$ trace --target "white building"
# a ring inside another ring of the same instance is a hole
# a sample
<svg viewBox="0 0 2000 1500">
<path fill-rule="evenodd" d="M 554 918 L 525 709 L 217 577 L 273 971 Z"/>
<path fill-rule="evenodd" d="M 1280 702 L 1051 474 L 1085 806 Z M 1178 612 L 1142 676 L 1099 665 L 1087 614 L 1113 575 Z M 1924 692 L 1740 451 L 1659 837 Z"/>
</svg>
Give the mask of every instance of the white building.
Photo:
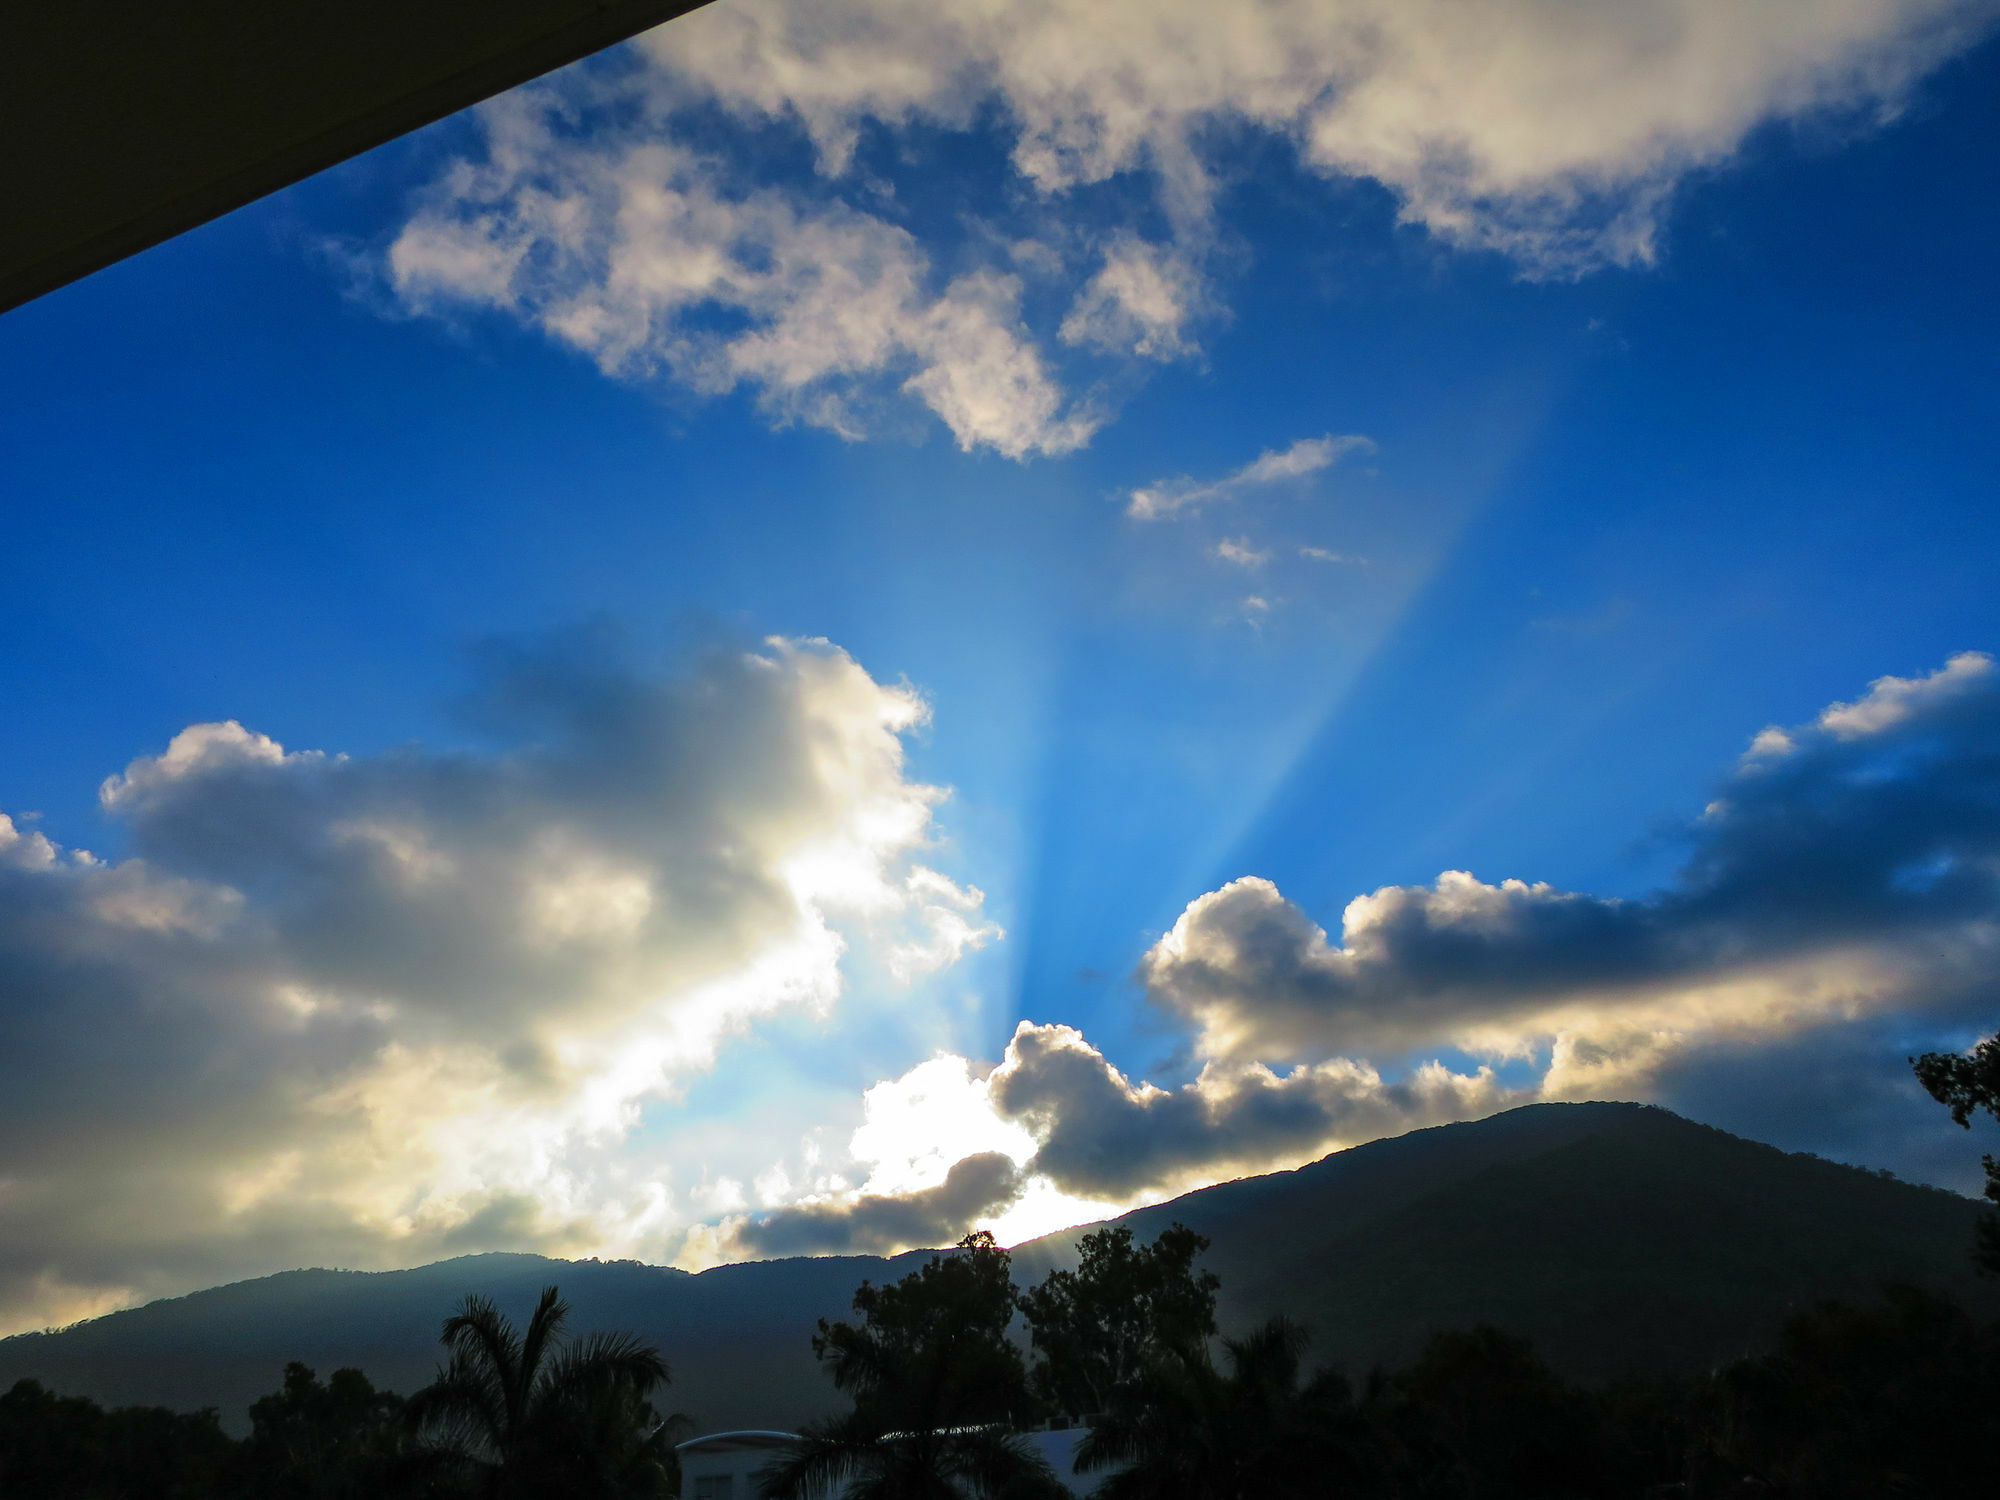
<svg viewBox="0 0 2000 1500">
<path fill-rule="evenodd" d="M 766 1430 L 743 1430 L 710 1434 L 676 1445 L 682 1472 L 681 1500 L 758 1500 L 757 1472 L 777 1459 L 788 1444 L 796 1441 L 796 1434 Z"/>
</svg>

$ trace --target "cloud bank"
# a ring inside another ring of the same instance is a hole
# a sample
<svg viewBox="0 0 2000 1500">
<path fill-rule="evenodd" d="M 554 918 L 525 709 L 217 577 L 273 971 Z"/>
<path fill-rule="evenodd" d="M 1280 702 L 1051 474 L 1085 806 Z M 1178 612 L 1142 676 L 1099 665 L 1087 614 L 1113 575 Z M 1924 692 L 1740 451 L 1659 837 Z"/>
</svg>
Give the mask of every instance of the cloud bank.
<svg viewBox="0 0 2000 1500">
<path fill-rule="evenodd" d="M 1348 903 L 1338 945 L 1268 881 L 1247 877 L 1197 899 L 1145 958 L 1140 972 L 1153 1003 L 1195 1028 L 1204 1054 L 1221 1058 L 1291 1057 L 1449 1045 L 1514 1056 L 1553 1038 L 1560 1073 L 1612 1087 L 1641 1077 L 1655 1051 L 1686 1032 L 1786 1030 L 1814 1018 L 1920 1005 L 1933 1009 L 1990 998 L 2000 905 L 2000 678 L 1990 656 L 1966 652 L 1925 678 L 1882 677 L 1858 702 L 1834 704 L 1809 725 L 1763 731 L 1688 834 L 1690 854 L 1679 880 L 1653 897 L 1622 902 L 1511 879 L 1490 885 L 1463 871 L 1446 871 L 1433 885 L 1386 887 Z"/>
<path fill-rule="evenodd" d="M 483 708 L 508 747 L 488 754 L 406 748 L 370 758 L 291 750 L 234 722 L 194 725 L 103 783 L 101 800 L 132 852 L 107 862 L 0 816 L 0 1325 L 52 1322 L 152 1293 L 298 1264 L 385 1265 L 489 1247 L 659 1254 L 691 1216 L 643 1159 L 620 1151 L 645 1105 L 712 1063 L 721 1040 L 782 1009 L 823 1016 L 841 995 L 843 951 L 856 936 L 910 974 L 994 937 L 970 893 L 920 864 L 941 791 L 906 777 L 902 738 L 926 713 L 914 692 L 882 684 L 826 643 L 781 641 L 754 652 L 717 653 L 683 678 L 648 678 L 578 651 L 518 654 L 498 666 Z"/>
<path fill-rule="evenodd" d="M 960 446 L 1020 458 L 1073 451 L 1105 418 L 1064 367 L 1074 355 L 1137 364 L 1190 357 L 1221 302 L 1212 281 L 1232 129 L 1282 140 L 1305 172 L 1387 188 L 1402 219 L 1452 247 L 1501 253 L 1525 276 L 1558 277 L 1653 260 L 1673 188 L 1690 173 L 1728 160 L 1758 125 L 1832 111 L 1886 120 L 1926 72 L 1985 33 L 1995 16 L 1988 0 L 1659 0 L 1581 8 L 1562 0 L 1505 0 L 1472 9 L 1444 0 L 1290 0 L 1221 9 L 1192 0 L 974 0 L 946 7 L 913 0 L 731 0 L 657 29 L 609 62 L 573 70 L 482 108 L 483 155 L 455 163 L 426 193 L 386 254 L 391 287 L 411 311 L 494 308 L 535 326 L 626 379 L 664 377 L 701 394 L 747 388 L 775 422 L 805 422 L 854 438 L 896 423 L 894 407 L 912 401 L 943 423 Z M 942 134 L 998 145 L 1005 158 L 956 209 L 923 211 L 940 177 L 928 145 Z M 811 165 L 778 169 L 790 141 L 805 147 Z"/>
<path fill-rule="evenodd" d="M 1190 1031 L 1201 1068 L 1192 1081 L 1169 1089 L 1131 1079 L 1070 1026 L 1021 1023 L 998 1065 L 983 1071 L 951 1059 L 964 1083 L 952 1111 L 1026 1132 L 985 1183 L 1037 1211 L 1013 1219 L 1028 1234 L 1234 1176 L 1294 1165 L 1347 1144 L 1547 1098 L 1624 1098 L 1675 1103 L 1773 1136 L 1820 1119 L 1824 1144 L 1878 1153 L 1915 1088 L 1901 1064 L 1908 1034 L 1990 1030 L 2000 993 L 2000 676 L 1991 656 L 1964 652 L 1928 676 L 1879 678 L 1860 699 L 1833 704 L 1808 724 L 1763 729 L 1686 834 L 1689 855 L 1677 880 L 1645 899 L 1619 900 L 1448 870 L 1429 886 L 1387 886 L 1347 904 L 1338 944 L 1268 880 L 1248 876 L 1195 899 L 1139 963 L 1148 1001 Z M 1009 1205 L 994 1199 L 959 1223 L 1009 1223 Z M 880 1198 L 855 1207 L 873 1223 L 886 1217 Z"/>
</svg>

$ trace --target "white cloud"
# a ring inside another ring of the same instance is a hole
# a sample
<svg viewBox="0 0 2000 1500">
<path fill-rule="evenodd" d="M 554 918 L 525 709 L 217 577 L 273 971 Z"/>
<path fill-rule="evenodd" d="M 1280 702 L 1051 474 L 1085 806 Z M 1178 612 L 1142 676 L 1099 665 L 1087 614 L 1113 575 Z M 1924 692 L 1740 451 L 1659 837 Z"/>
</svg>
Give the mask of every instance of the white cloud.
<svg viewBox="0 0 2000 1500">
<path fill-rule="evenodd" d="M 0 860 L 17 869 L 39 870 L 46 869 L 55 864 L 61 852 L 55 844 L 37 830 L 22 832 L 11 816 L 0 813 Z"/>
<path fill-rule="evenodd" d="M 1213 553 L 1220 559 L 1243 567 L 1255 569 L 1270 561 L 1271 554 L 1268 549 L 1257 549 L 1248 537 L 1225 538 L 1217 543 Z"/>
<path fill-rule="evenodd" d="M 487 107 L 489 158 L 453 169 L 390 246 L 386 268 L 399 298 L 418 312 L 480 305 L 512 312 L 595 359 L 607 374 L 643 379 L 663 370 L 703 394 L 749 386 L 774 420 L 819 425 L 851 438 L 866 434 L 881 387 L 899 386 L 943 420 L 962 448 L 988 447 L 1011 458 L 1067 452 L 1088 442 L 1098 419 L 1069 405 L 1018 315 L 1019 281 L 992 270 L 974 270 L 936 287 L 929 258 L 907 230 L 839 202 L 816 203 L 773 189 L 730 191 L 719 164 L 671 143 L 610 132 L 584 147 L 565 129 L 566 102 L 552 89 L 526 89 Z"/>
<path fill-rule="evenodd" d="M 839 1000 L 850 941 L 936 967 L 993 936 L 978 894 L 921 865 L 941 791 L 907 778 L 901 738 L 926 712 L 913 691 L 881 684 L 825 642 L 783 642 L 708 659 L 689 676 L 658 681 L 575 652 L 525 657 L 487 695 L 514 748 L 500 755 L 400 750 L 356 758 L 292 751 L 235 723 L 196 725 L 103 783 L 102 804 L 130 835 L 132 857 L 102 863 L 0 817 L 0 1325 L 41 1325 L 127 1299 L 300 1264 L 395 1265 L 482 1246 L 657 1255 L 694 1215 L 626 1146 L 644 1108 L 711 1066 L 722 1041 L 783 1009 L 821 1017 Z M 701 1202 L 747 1202 L 740 1185 L 716 1180 Z"/>
<path fill-rule="evenodd" d="M 1036 1151 L 1035 1139 L 1023 1126 L 998 1114 L 990 1104 L 988 1079 L 965 1058 L 941 1052 L 894 1079 L 879 1082 L 862 1095 L 863 1122 L 850 1136 L 846 1156 L 863 1180 L 854 1186 L 846 1175 L 823 1170 L 810 1143 L 798 1188 L 765 1205 L 764 1214 L 732 1213 L 716 1224 L 691 1227 L 676 1261 L 688 1270 L 763 1255 L 863 1250 L 883 1252 L 950 1243 L 974 1227 L 994 1227 L 1018 1214 L 1020 1197 L 1029 1186 L 1018 1170 Z M 766 1175 L 792 1182 L 781 1164 Z"/>
<path fill-rule="evenodd" d="M 1187 335 L 1187 327 L 1202 309 L 1206 300 L 1199 271 L 1184 258 L 1124 235 L 1105 252 L 1102 267 L 1083 289 L 1059 328 L 1064 343 L 1088 345 L 1106 353 L 1125 354 L 1165 361 L 1197 352 Z"/>
<path fill-rule="evenodd" d="M 1926 677 L 1913 679 L 1885 675 L 1871 683 L 1868 693 L 1855 703 L 1835 703 L 1819 715 L 1818 726 L 1843 740 L 1874 735 L 1902 724 L 1914 715 L 1930 711 L 1974 691 L 1991 691 L 1995 670 L 1994 659 L 1986 653 L 1968 651 L 1953 656 L 1944 667 Z"/>
<path fill-rule="evenodd" d="M 1726 161 L 1759 124 L 1833 109 L 1889 118 L 1925 72 L 1984 33 L 1995 12 L 1990 0 L 1656 0 L 1578 8 L 1571 0 L 1294 0 L 1221 8 L 1195 0 L 818 0 L 732 0 L 655 29 L 611 62 L 575 70 L 484 107 L 485 158 L 451 166 L 397 237 L 387 260 L 395 291 L 412 310 L 488 307 L 522 318 L 629 379 L 664 375 L 700 393 L 749 387 L 771 417 L 859 437 L 882 427 L 898 392 L 931 409 L 961 444 L 1018 458 L 1079 448 L 1105 418 L 1066 395 L 1049 343 L 1136 361 L 1185 358 L 1199 351 L 1194 325 L 1221 309 L 1209 281 L 1218 255 L 1216 142 L 1243 125 L 1289 144 L 1304 171 L 1383 183 L 1403 217 L 1449 245 L 1504 253 L 1527 276 L 1565 276 L 1653 259 L 1672 189 L 1690 172 Z M 1011 165 L 977 207 L 992 256 L 952 242 L 960 233 L 881 206 L 884 174 L 922 174 L 922 153 L 877 152 L 854 171 L 864 136 L 912 145 L 922 130 L 1000 130 Z M 772 130 L 809 140 L 818 166 L 808 182 L 773 170 Z M 1021 273 L 1047 282 L 1056 328 L 1026 321 Z M 1048 221 L 1115 177 L 1131 191 L 1068 216 L 1075 228 L 1049 234 Z M 715 106 L 739 128 L 718 135 Z"/>
<path fill-rule="evenodd" d="M 1495 1056 L 1529 1057 L 1554 1048 L 1547 1088 L 1564 1094 L 1634 1088 L 1679 1050 L 1721 1038 L 1780 1037 L 1839 1018 L 1898 1012 L 1947 1014 L 1992 1002 L 1991 964 L 2000 935 L 2000 834 L 1991 747 L 2000 734 L 2000 679 L 1985 656 L 1967 652 L 1925 679 L 1882 678 L 1857 705 L 1836 704 L 1811 724 L 1761 732 L 1749 757 L 1688 829 L 1689 861 L 1671 887 L 1641 900 L 1607 899 L 1514 879 L 1489 884 L 1464 871 L 1444 871 L 1431 886 L 1387 886 L 1346 904 L 1338 944 L 1269 881 L 1249 876 L 1197 898 L 1144 958 L 1140 971 L 1153 1002 L 1195 1027 L 1202 1055 L 1235 1062 L 1454 1047 Z"/>
<path fill-rule="evenodd" d="M 1454 242 L 1503 249 L 1529 269 L 1556 273 L 1645 259 L 1653 252 L 1662 197 L 1687 170 L 1726 158 L 1757 123 L 1827 108 L 1891 110 L 1917 76 L 1982 32 L 1991 7 L 1948 0 L 1650 0 L 1581 9 L 1560 0 L 1501 0 L 1472 12 L 1450 0 L 1295 0 L 1222 10 L 1190 0 L 1055 0 L 1028 6 L 990 0 L 940 7 L 913 0 L 839 0 L 805 7 L 785 0 L 742 0 L 651 33 L 643 47 L 656 64 L 746 116 L 796 118 L 818 145 L 825 170 L 844 170 L 864 122 L 968 124 L 980 102 L 997 97 L 1012 121 L 1015 168 L 1045 194 L 1150 169 L 1170 215 L 1183 224 L 1206 217 L 1213 194 L 1197 137 L 1211 121 L 1242 120 L 1290 140 L 1315 170 L 1378 180 L 1398 195 L 1405 217 Z"/>
<path fill-rule="evenodd" d="M 954 1163 L 976 1153 L 1001 1152 L 1019 1164 L 1034 1155 L 1035 1141 L 1026 1129 L 997 1115 L 988 1104 L 988 1085 L 965 1058 L 941 1053 L 895 1079 L 876 1084 L 863 1095 L 864 1122 L 852 1135 L 848 1154 L 867 1170 L 863 1191 L 880 1194 L 906 1193 L 938 1186 Z"/>
<path fill-rule="evenodd" d="M 1299 440 L 1282 450 L 1266 450 L 1245 466 L 1219 479 L 1200 481 L 1186 476 L 1158 481 L 1131 492 L 1125 512 L 1140 521 L 1170 519 L 1213 503 L 1233 500 L 1258 489 L 1300 479 L 1329 468 L 1349 453 L 1374 451 L 1373 441 L 1359 435 L 1327 436 Z"/>
</svg>

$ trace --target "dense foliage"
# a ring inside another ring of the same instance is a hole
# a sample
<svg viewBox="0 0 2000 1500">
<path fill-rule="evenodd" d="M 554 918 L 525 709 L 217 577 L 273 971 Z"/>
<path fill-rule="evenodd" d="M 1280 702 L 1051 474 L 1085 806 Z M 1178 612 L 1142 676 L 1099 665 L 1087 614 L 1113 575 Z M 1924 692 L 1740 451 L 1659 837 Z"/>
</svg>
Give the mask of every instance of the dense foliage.
<svg viewBox="0 0 2000 1500">
<path fill-rule="evenodd" d="M 765 1493 L 779 1500 L 808 1500 L 845 1489 L 856 1500 L 1050 1500 L 1064 1493 L 1054 1473 L 1013 1431 L 1017 1417 L 1031 1405 L 1024 1359 L 1008 1332 L 1017 1304 L 1008 1253 L 983 1232 L 968 1236 L 952 1256 L 935 1256 L 906 1278 L 879 1288 L 864 1282 L 853 1298 L 856 1323 L 820 1321 L 812 1345 L 838 1389 L 852 1395 L 852 1412 L 808 1425 L 790 1451 L 764 1474 Z"/>
<path fill-rule="evenodd" d="M 2000 1121 L 2000 1033 L 1980 1041 L 1969 1054 L 1929 1053 L 1911 1060 L 1919 1081 L 1936 1100 L 1948 1107 L 1956 1124 L 1969 1130 L 1973 1114 L 1982 1110 Z M 1978 1225 L 1974 1257 L 1982 1271 L 2000 1276 L 2000 1211 L 1984 1216 Z M 1985 1197 L 2000 1207 L 2000 1159 L 1989 1153 L 1982 1158 L 1986 1176 Z"/>
<path fill-rule="evenodd" d="M 1032 1377 L 1035 1398 L 1052 1414 L 1096 1414 L 1108 1410 L 1114 1394 L 1137 1377 L 1151 1348 L 1162 1342 L 1175 1347 L 1199 1343 L 1214 1334 L 1218 1278 L 1207 1272 L 1196 1273 L 1193 1264 L 1209 1242 L 1177 1222 L 1159 1235 L 1152 1246 L 1135 1246 L 1130 1228 L 1114 1225 L 1080 1237 L 1078 1270 L 1055 1270 L 1037 1287 L 1020 1296 L 1019 1304 L 1036 1356 Z"/>
<path fill-rule="evenodd" d="M 325 1382 L 301 1362 L 287 1365 L 280 1389 L 250 1404 L 250 1436 L 238 1442 L 225 1435 L 213 1410 L 187 1415 L 154 1408 L 103 1409 L 87 1399 L 52 1395 L 34 1381 L 21 1381 L 0 1398 L 0 1496 L 8 1500 L 480 1500 L 553 1496 L 571 1500 L 665 1500 L 679 1491 L 673 1442 L 684 1433 L 677 1419 L 660 1420 L 645 1397 L 668 1374 L 656 1351 L 620 1334 L 566 1340 L 564 1305 L 553 1287 L 546 1289 L 525 1331 L 519 1331 L 486 1300 L 472 1297 L 442 1328 L 450 1358 L 433 1383 L 408 1399 L 376 1389 L 359 1369 L 339 1369 Z"/>
<path fill-rule="evenodd" d="M 1925 1291 L 1892 1287 L 1867 1307 L 1828 1302 L 1795 1313 L 1772 1348 L 1698 1376 L 1591 1389 L 1561 1379 L 1525 1340 L 1487 1326 L 1436 1333 L 1413 1361 L 1358 1381 L 1310 1364 L 1307 1331 L 1281 1318 L 1232 1340 L 1213 1337 L 1214 1280 L 1196 1268 L 1203 1242 L 1177 1225 L 1148 1247 L 1115 1230 L 1086 1237 L 1079 1266 L 1017 1295 L 1007 1253 L 981 1234 L 895 1283 L 857 1291 L 852 1321 L 821 1323 L 813 1347 L 852 1410 L 812 1427 L 766 1478 L 775 1498 L 846 1492 L 854 1500 L 1054 1500 L 1058 1480 L 1021 1435 L 1087 1399 L 1099 1407 L 1078 1464 L 1107 1500 L 1267 1500 L 1328 1496 L 1368 1500 L 1688 1500 L 1751 1495 L 1821 1500 L 1986 1494 L 2000 1440 L 2000 1329 Z M 0 1495 L 9 1500 L 417 1500 L 513 1495 L 645 1500 L 676 1494 L 675 1426 L 657 1419 L 646 1397 L 665 1375 L 654 1352 L 616 1336 L 565 1341 L 559 1299 L 549 1292 L 522 1330 L 475 1298 L 444 1325 L 449 1358 L 435 1383 L 407 1400 L 376 1390 L 359 1371 L 286 1367 L 280 1389 L 252 1404 L 248 1438 L 227 1437 L 212 1411 L 111 1410 L 22 1381 L 0 1397 Z"/>
</svg>

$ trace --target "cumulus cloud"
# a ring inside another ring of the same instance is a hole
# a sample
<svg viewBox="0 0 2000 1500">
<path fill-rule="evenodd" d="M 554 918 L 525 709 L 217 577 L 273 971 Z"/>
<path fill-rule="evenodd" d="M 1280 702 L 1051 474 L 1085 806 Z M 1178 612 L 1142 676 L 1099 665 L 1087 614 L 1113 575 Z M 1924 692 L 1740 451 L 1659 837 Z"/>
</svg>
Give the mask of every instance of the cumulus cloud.
<svg viewBox="0 0 2000 1500">
<path fill-rule="evenodd" d="M 1855 704 L 1836 704 L 1810 724 L 1765 732 L 1688 833 L 1690 856 L 1673 885 L 1643 900 L 1607 899 L 1513 879 L 1490 883 L 1450 870 L 1429 886 L 1388 886 L 1348 903 L 1338 943 L 1267 880 L 1245 877 L 1193 901 L 1139 969 L 1153 1003 L 1196 1028 L 1202 1052 L 1217 1059 L 1294 1058 L 1443 1046 L 1522 1056 L 1551 1047 L 1547 1089 L 1571 1097 L 1638 1087 L 1695 1037 L 1780 1035 L 1826 1020 L 1907 1008 L 1940 1014 L 1991 1001 L 2000 916 L 2000 677 L 1990 656 L 1966 652 L 1926 678 L 1883 677 Z"/>
<path fill-rule="evenodd" d="M 1196 899 L 1139 965 L 1150 999 L 1192 1030 L 1201 1067 L 1193 1080 L 1168 1088 L 1132 1078 L 1070 1026 L 1022 1022 L 992 1069 L 941 1057 L 878 1089 L 877 1161 L 887 1138 L 938 1142 L 924 1159 L 807 1216 L 774 1216 L 770 1243 L 905 1246 L 992 1224 L 1024 1238 L 1230 1177 L 1286 1167 L 1356 1142 L 1543 1099 L 1638 1098 L 1673 1104 L 1730 1129 L 1877 1160 L 1892 1150 L 1933 1178 L 1965 1181 L 1968 1163 L 1939 1156 L 1936 1112 L 1902 1065 L 1910 1025 L 1940 1033 L 1990 1028 L 2000 944 L 2000 669 L 1983 653 L 1962 653 L 1928 676 L 1888 676 L 1801 726 L 1765 728 L 1690 831 L 1687 864 L 1667 890 L 1625 901 L 1448 871 L 1431 885 L 1386 887 L 1348 904 L 1338 944 L 1269 881 L 1246 877 Z M 1438 1059 L 1446 1052 L 1491 1060 L 1457 1072 Z"/>
<path fill-rule="evenodd" d="M 1445 1121 L 1482 1116 L 1535 1096 L 1503 1085 L 1489 1067 L 1458 1074 L 1433 1061 L 1389 1082 L 1368 1063 L 1341 1059 L 1279 1071 L 1257 1064 L 1210 1062 L 1192 1082 L 1170 1089 L 1130 1079 L 1073 1027 L 1022 1021 L 997 1066 L 981 1069 L 962 1058 L 943 1054 L 871 1090 L 849 1153 L 873 1168 L 863 1186 L 813 1192 L 763 1215 L 740 1213 L 690 1233 L 682 1263 L 698 1266 L 745 1256 L 862 1251 L 887 1252 L 950 1243 L 972 1228 L 991 1228 L 1010 1241 L 1029 1238 L 1234 1176 L 1287 1167 L 1337 1148 Z"/>
<path fill-rule="evenodd" d="M 1220 308 L 1211 281 L 1227 127 L 1247 127 L 1286 143 L 1305 172 L 1382 183 L 1408 221 L 1453 246 L 1501 252 L 1528 276 L 1564 276 L 1653 259 L 1672 188 L 1690 172 L 1726 160 L 1758 124 L 1830 110 L 1890 117 L 1923 73 L 1985 33 L 1991 0 L 1650 0 L 1580 9 L 1566 0 L 1500 0 L 1471 12 L 1449 0 L 1291 0 L 1222 9 L 1193 0 L 975 0 L 943 7 L 921 0 L 735 0 L 669 23 L 605 62 L 513 94 L 480 111 L 486 151 L 446 172 L 394 241 L 387 268 L 404 305 L 423 312 L 467 304 L 508 311 L 630 378 L 663 374 L 701 393 L 749 387 L 772 417 L 863 436 L 898 395 L 928 407 L 962 445 L 1018 457 L 1066 452 L 1088 441 L 1103 414 L 1067 394 L 1052 348 L 1145 362 L 1196 354 L 1196 325 Z M 924 171 L 922 142 L 940 132 L 999 131 L 1008 166 L 972 206 L 927 225 L 895 189 Z M 1023 316 L 1026 268 L 1039 276 L 1053 329 Z M 774 172 L 786 135 L 810 146 L 812 170 Z M 966 212 L 991 222 L 967 238 Z M 1005 255 L 980 256 L 980 235 Z"/>
<path fill-rule="evenodd" d="M 1129 1080 L 1071 1027 L 1022 1022 L 990 1080 L 991 1101 L 1001 1116 L 1027 1124 L 1038 1144 L 1025 1169 L 1080 1197 L 1124 1201 L 1296 1163 L 1332 1149 L 1442 1121 L 1484 1115 L 1520 1100 L 1486 1069 L 1457 1075 L 1434 1062 L 1391 1084 L 1367 1064 L 1344 1058 L 1278 1072 L 1257 1063 L 1211 1062 L 1192 1083 L 1171 1090 Z"/>
<path fill-rule="evenodd" d="M 1255 490 L 1312 475 L 1333 465 L 1349 453 L 1374 451 L 1373 441 L 1358 435 L 1326 436 L 1298 440 L 1283 450 L 1267 450 L 1241 468 L 1221 478 L 1201 481 L 1186 476 L 1160 480 L 1131 492 L 1125 513 L 1138 520 L 1163 520 L 1194 511 L 1209 504 L 1237 499 Z"/>
<path fill-rule="evenodd" d="M 367 758 L 293 750 L 233 721 L 193 726 L 104 782 L 100 800 L 131 846 L 128 857 L 105 862 L 0 816 L 0 1322 L 48 1322 L 138 1295 L 304 1263 L 389 1264 L 485 1245 L 626 1253 L 664 1244 L 689 1216 L 662 1184 L 616 1154 L 648 1102 L 711 1063 L 720 1041 L 779 1009 L 824 1015 L 842 992 L 842 954 L 853 939 L 935 966 L 990 935 L 975 894 L 920 865 L 940 791 L 907 778 L 901 739 L 926 713 L 912 690 L 882 684 L 826 643 L 776 641 L 755 652 L 717 653 L 683 678 L 651 679 L 576 650 L 518 654 L 497 667 L 484 710 L 510 748 L 486 754 L 406 748 Z"/>
</svg>

